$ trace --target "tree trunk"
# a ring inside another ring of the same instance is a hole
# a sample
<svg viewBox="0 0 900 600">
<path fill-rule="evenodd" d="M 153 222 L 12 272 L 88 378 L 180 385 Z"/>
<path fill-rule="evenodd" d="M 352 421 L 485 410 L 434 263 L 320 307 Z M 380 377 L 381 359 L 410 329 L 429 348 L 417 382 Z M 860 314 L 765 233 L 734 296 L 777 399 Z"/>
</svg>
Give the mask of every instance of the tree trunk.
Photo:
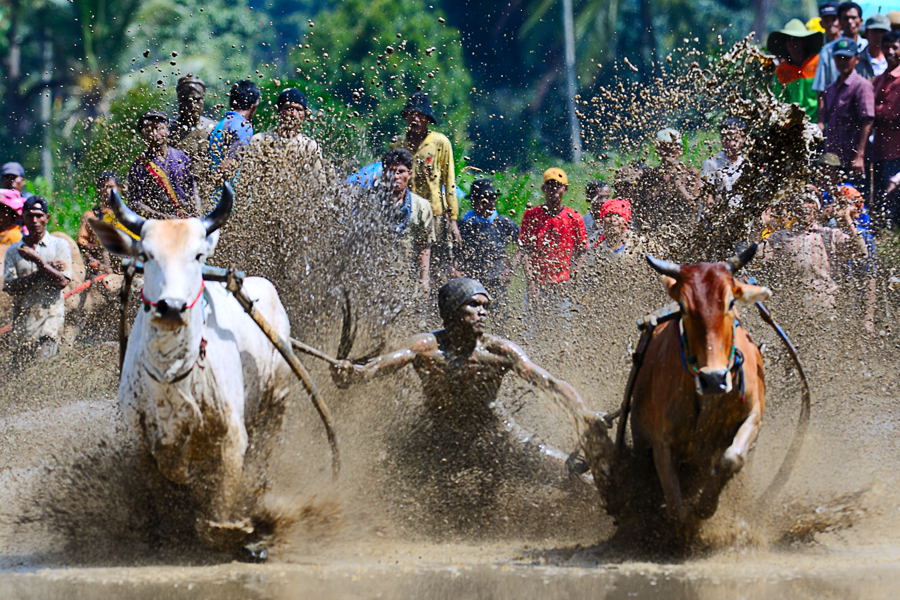
<svg viewBox="0 0 900 600">
<path fill-rule="evenodd" d="M 642 80 L 648 83 L 655 75 L 659 70 L 656 38 L 652 20 L 653 11 L 651 5 L 651 0 L 640 0 L 641 42 L 641 52 L 640 57 L 642 65 L 640 69 Z"/>
<path fill-rule="evenodd" d="M 766 37 L 768 17 L 771 9 L 771 0 L 753 0 L 754 17 L 753 26 L 755 34 L 755 38 L 758 43 L 763 43 Z"/>
<path fill-rule="evenodd" d="M 21 93 L 21 43 L 19 34 L 21 15 L 20 0 L 10 0 L 9 7 L 9 28 L 7 34 L 7 54 L 5 58 L 6 76 L 6 87 L 4 97 L 5 110 L 3 111 L 6 122 L 6 130 L 12 135 L 14 140 L 21 138 L 23 134 L 22 112 L 24 108 Z"/>
</svg>

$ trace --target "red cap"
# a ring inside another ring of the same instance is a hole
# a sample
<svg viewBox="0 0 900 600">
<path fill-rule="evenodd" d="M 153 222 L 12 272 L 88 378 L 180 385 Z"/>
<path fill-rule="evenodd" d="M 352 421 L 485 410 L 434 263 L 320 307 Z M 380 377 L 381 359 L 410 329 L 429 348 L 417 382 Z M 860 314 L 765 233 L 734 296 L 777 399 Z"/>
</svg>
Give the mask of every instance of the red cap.
<svg viewBox="0 0 900 600">
<path fill-rule="evenodd" d="M 624 218 L 629 223 L 631 222 L 632 214 L 632 210 L 630 201 L 626 199 L 612 199 L 605 202 L 601 207 L 599 215 L 599 219 L 601 220 L 608 214 L 612 213 L 617 214 Z"/>
</svg>

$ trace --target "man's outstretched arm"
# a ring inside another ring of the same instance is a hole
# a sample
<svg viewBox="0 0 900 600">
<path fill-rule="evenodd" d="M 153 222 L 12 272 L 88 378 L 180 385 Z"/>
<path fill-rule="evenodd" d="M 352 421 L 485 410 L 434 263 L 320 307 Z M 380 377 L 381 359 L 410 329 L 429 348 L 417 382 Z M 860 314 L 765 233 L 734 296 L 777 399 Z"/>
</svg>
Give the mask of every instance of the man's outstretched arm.
<svg viewBox="0 0 900 600">
<path fill-rule="evenodd" d="M 597 419 L 597 415 L 589 411 L 579 394 L 571 384 L 554 376 L 531 360 L 520 347 L 511 342 L 505 342 L 505 352 L 513 361 L 513 369 L 521 378 L 539 389 L 548 392 L 571 416 L 580 435 L 584 426 Z"/>
<path fill-rule="evenodd" d="M 425 334 L 416 337 L 408 346 L 374 358 L 363 364 L 355 364 L 347 360 L 340 361 L 331 367 L 332 378 L 339 387 L 347 387 L 351 385 L 365 382 L 375 378 L 392 374 L 411 363 L 419 352 L 425 351 L 430 347 L 435 345 L 434 336 L 430 334 Z"/>
</svg>

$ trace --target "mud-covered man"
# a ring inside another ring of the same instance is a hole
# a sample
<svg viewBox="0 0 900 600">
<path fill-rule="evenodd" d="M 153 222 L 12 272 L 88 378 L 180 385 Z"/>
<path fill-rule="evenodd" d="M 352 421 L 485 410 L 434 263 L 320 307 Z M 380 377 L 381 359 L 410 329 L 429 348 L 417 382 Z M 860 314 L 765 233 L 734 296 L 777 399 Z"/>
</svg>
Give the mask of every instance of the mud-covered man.
<svg viewBox="0 0 900 600">
<path fill-rule="evenodd" d="M 361 364 L 342 361 L 332 368 L 332 376 L 338 385 L 347 386 L 392 374 L 411 364 L 422 382 L 424 395 L 425 422 L 417 425 L 415 434 L 406 446 L 420 475 L 426 479 L 419 484 L 438 488 L 441 503 L 453 503 L 453 496 L 472 511 L 466 513 L 470 517 L 489 504 L 500 482 L 524 467 L 530 477 L 540 478 L 542 469 L 552 477 L 563 473 L 564 454 L 533 443 L 533 438 L 514 423 L 496 401 L 504 376 L 511 371 L 530 384 L 548 393 L 570 414 L 580 433 L 601 418 L 588 411 L 577 391 L 568 383 L 554 376 L 530 360 L 523 350 L 512 342 L 485 332 L 489 294 L 479 281 L 467 278 L 455 278 L 443 285 L 438 292 L 438 303 L 444 329 L 418 335 L 406 346 Z M 515 437 L 524 445 L 525 452 L 514 452 Z"/>
</svg>

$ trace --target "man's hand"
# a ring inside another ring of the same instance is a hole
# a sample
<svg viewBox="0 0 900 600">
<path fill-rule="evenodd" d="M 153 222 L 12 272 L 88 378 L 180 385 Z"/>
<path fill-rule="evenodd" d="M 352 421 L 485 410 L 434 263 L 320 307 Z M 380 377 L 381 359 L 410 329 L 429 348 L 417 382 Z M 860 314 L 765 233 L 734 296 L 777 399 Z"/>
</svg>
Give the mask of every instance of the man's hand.
<svg viewBox="0 0 900 600">
<path fill-rule="evenodd" d="M 354 365 L 348 360 L 341 360 L 336 363 L 332 364 L 330 368 L 332 379 L 338 388 L 345 389 L 351 385 L 354 372 Z"/>
<path fill-rule="evenodd" d="M 449 224 L 449 228 L 454 246 L 458 247 L 462 244 L 462 240 L 460 231 L 458 225 L 458 221 L 454 219 L 448 215 Z"/>
<path fill-rule="evenodd" d="M 22 245 L 19 249 L 19 253 L 22 258 L 28 261 L 38 265 L 42 264 L 42 260 L 36 251 L 32 247 Z"/>
<path fill-rule="evenodd" d="M 859 173 L 864 173 L 865 167 L 864 159 L 863 155 L 856 155 L 851 163 L 851 168 L 855 171 Z"/>
</svg>

